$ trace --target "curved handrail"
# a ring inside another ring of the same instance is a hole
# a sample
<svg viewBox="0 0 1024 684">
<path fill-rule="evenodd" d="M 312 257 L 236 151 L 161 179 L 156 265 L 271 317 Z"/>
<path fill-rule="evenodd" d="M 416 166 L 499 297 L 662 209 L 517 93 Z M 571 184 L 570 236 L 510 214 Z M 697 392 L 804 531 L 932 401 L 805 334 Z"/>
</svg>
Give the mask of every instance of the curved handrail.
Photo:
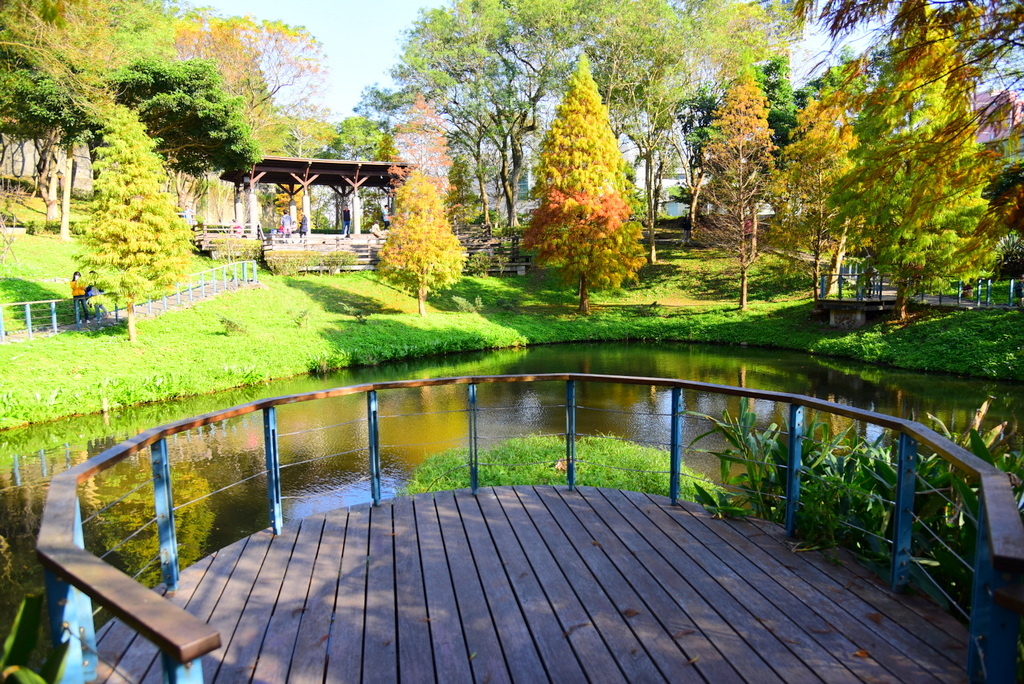
<svg viewBox="0 0 1024 684">
<path fill-rule="evenodd" d="M 62 581 L 69 583 L 108 608 L 115 615 L 152 641 L 162 651 L 184 664 L 221 646 L 217 631 L 76 545 L 77 486 L 100 472 L 174 434 L 273 407 L 342 396 L 395 389 L 453 385 L 555 381 L 605 382 L 674 388 L 787 403 L 871 423 L 898 431 L 925 445 L 978 482 L 985 509 L 995 512 L 985 517 L 992 565 L 997 572 L 1024 573 L 1024 522 L 1018 514 L 1010 476 L 928 428 L 916 422 L 803 395 L 673 379 L 574 373 L 550 373 L 494 376 L 468 376 L 368 383 L 257 400 L 252 402 L 151 428 L 52 478 L 36 547 L 40 561 Z M 1016 588 L 1003 592 L 1002 601 L 1009 606 L 1020 606 Z"/>
</svg>

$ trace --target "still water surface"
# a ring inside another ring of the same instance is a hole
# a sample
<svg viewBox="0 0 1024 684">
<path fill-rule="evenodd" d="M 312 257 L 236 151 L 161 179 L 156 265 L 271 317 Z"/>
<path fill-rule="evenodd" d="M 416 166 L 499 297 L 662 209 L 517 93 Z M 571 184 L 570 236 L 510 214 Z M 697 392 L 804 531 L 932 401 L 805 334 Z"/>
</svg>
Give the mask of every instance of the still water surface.
<svg viewBox="0 0 1024 684">
<path fill-rule="evenodd" d="M 340 372 L 324 378 L 301 377 L 218 394 L 122 410 L 107 416 L 86 416 L 0 433 L 0 634 L 9 621 L 20 595 L 41 588 L 41 576 L 32 549 L 49 477 L 146 428 L 257 399 L 373 381 L 470 375 L 576 372 L 674 378 L 806 394 L 893 415 L 922 419 L 930 412 L 960 431 L 987 397 L 994 397 L 986 426 L 1006 420 L 1015 428 L 1024 416 L 1024 385 L 908 372 L 782 351 L 700 345 L 616 343 L 550 346 L 436 358 Z M 267 525 L 265 482 L 262 476 L 221 491 L 262 468 L 263 451 L 262 418 L 256 413 L 179 436 L 170 443 L 176 502 L 206 497 L 178 511 L 178 538 L 185 564 Z M 367 500 L 365 398 L 360 395 L 278 408 L 286 519 Z M 409 472 L 426 454 L 466 444 L 465 386 L 455 386 L 380 393 L 382 459 L 385 497 L 395 494 Z M 578 389 L 579 434 L 608 434 L 661 446 L 668 441 L 668 393 L 641 387 L 587 384 Z M 479 388 L 481 447 L 512 435 L 531 433 L 557 434 L 564 430 L 564 384 L 546 383 L 530 385 L 484 385 Z M 82 493 L 86 530 L 89 549 L 110 548 L 152 515 L 151 488 L 146 487 L 105 511 L 101 508 L 150 476 L 147 453 L 105 474 Z M 107 559 L 132 571 L 144 566 L 153 555 L 153 535 L 140 535 Z M 718 417 L 736 402 L 686 394 L 686 409 Z M 782 422 L 784 407 L 756 404 L 761 423 Z M 694 455 L 687 465 L 713 476 L 718 465 Z M 707 427 L 695 422 L 686 428 L 684 445 Z"/>
</svg>

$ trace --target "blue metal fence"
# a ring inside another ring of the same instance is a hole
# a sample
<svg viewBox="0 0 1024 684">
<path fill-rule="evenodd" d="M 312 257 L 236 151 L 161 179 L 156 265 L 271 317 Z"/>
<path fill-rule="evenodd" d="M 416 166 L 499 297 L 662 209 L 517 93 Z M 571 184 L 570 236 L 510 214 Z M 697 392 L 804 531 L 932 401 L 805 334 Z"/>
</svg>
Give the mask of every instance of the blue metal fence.
<svg viewBox="0 0 1024 684">
<path fill-rule="evenodd" d="M 29 341 L 39 334 L 51 335 L 70 330 L 82 330 L 88 325 L 76 303 L 69 298 L 26 302 L 0 303 L 0 344 L 23 337 Z M 190 303 L 227 290 L 233 284 L 258 283 L 258 267 L 256 261 L 245 261 L 226 264 L 192 274 L 168 293 L 136 304 L 136 312 L 144 312 L 149 316 L 168 310 L 172 304 L 180 306 L 185 296 Z M 111 315 L 115 324 L 120 322 L 124 315 L 123 305 L 115 304 L 113 311 L 104 315 Z"/>
</svg>

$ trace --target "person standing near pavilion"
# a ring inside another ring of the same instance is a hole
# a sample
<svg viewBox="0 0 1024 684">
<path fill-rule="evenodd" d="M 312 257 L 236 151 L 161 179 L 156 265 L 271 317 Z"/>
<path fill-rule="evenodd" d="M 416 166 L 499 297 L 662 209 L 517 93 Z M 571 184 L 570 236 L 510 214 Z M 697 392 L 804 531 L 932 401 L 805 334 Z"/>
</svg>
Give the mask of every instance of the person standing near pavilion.
<svg viewBox="0 0 1024 684">
<path fill-rule="evenodd" d="M 348 237 L 350 229 L 351 223 L 351 209 L 347 206 L 343 209 L 342 234 L 343 237 Z"/>
<path fill-rule="evenodd" d="M 303 214 L 300 224 L 299 232 L 301 241 L 305 242 L 307 237 L 309 233 L 309 222 L 307 214 Z"/>
</svg>

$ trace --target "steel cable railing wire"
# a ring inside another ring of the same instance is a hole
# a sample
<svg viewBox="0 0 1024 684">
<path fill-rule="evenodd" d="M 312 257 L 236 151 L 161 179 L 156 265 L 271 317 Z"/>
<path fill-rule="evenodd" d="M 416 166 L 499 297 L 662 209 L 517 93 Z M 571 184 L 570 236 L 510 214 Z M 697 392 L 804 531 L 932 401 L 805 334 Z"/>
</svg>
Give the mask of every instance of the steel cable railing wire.
<svg viewBox="0 0 1024 684">
<path fill-rule="evenodd" d="M 211 497 L 215 495 L 229 490 L 237 486 L 262 476 L 267 476 L 268 470 L 264 469 L 233 483 L 227 485 L 217 490 L 205 494 L 201 496 L 183 503 L 175 505 L 172 509 L 175 512 Z"/>
<path fill-rule="evenodd" d="M 969 571 L 973 573 L 973 565 L 964 558 L 944 540 L 921 518 L 915 514 L 912 514 L 912 518 L 915 523 L 919 523 L 919 529 L 923 530 L 928 533 L 931 537 L 950 553 L 953 557 Z"/>
<path fill-rule="evenodd" d="M 285 437 L 293 436 L 315 432 L 320 432 L 348 425 L 364 424 L 368 423 L 366 417 L 361 417 L 349 421 L 345 421 L 331 425 L 319 426 L 311 428 L 289 432 L 282 432 L 278 434 L 279 439 Z"/>
<path fill-rule="evenodd" d="M 621 466 L 616 466 L 604 463 L 587 460 L 576 457 L 574 461 L 577 466 L 582 465 L 593 467 L 598 467 L 625 472 L 660 474 L 670 474 L 671 470 L 654 470 L 633 468 L 629 468 Z"/>
<path fill-rule="evenodd" d="M 87 517 L 83 518 L 83 524 L 86 524 L 119 503 L 123 501 L 133 494 L 139 491 L 143 488 L 149 485 L 152 485 L 154 481 L 150 478 L 116 499 L 99 509 L 95 511 Z"/>
<path fill-rule="evenodd" d="M 359 447 L 339 452 L 336 452 L 299 461 L 285 463 L 280 465 L 280 470 L 284 470 L 292 467 L 316 462 L 350 454 L 365 452 L 366 446 L 362 445 Z"/>
<path fill-rule="evenodd" d="M 934 495 L 945 501 L 958 515 L 962 515 L 974 525 L 977 526 L 977 518 L 963 501 L 955 501 L 945 494 L 945 490 L 936 487 L 924 479 L 918 470 L 915 474 L 916 481 L 922 484 L 927 488 L 922 490 L 917 490 L 917 496 Z"/>
<path fill-rule="evenodd" d="M 157 519 L 154 517 L 149 520 L 137 529 L 127 536 L 123 538 L 115 545 L 98 556 L 100 559 L 104 559 L 121 548 L 125 544 L 136 537 L 152 525 L 156 523 Z"/>
</svg>

